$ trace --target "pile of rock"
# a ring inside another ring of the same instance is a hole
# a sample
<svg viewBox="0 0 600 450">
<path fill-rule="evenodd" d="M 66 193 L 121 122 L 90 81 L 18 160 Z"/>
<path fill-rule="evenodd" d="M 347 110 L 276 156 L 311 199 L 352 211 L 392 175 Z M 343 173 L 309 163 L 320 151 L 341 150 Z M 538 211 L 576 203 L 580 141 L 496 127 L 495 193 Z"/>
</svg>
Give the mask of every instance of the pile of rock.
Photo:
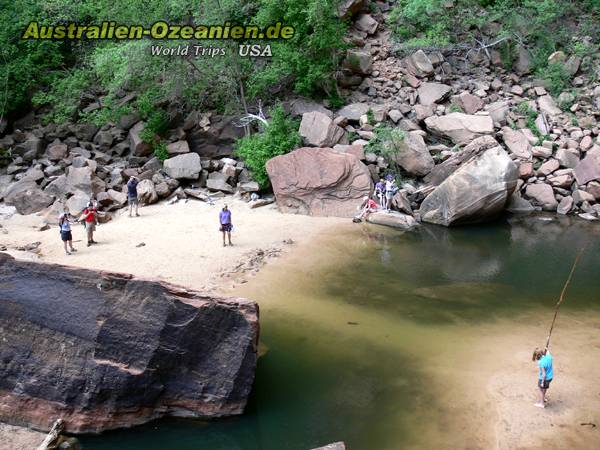
<svg viewBox="0 0 600 450">
<path fill-rule="evenodd" d="M 554 99 L 548 92 L 543 82 L 530 76 L 532 66 L 528 52 L 521 47 L 511 72 L 504 69 L 498 52 L 492 48 L 490 52 L 470 52 L 466 61 L 449 52 L 419 50 L 406 55 L 395 49 L 383 24 L 389 4 L 379 2 L 374 10 L 365 2 L 348 0 L 340 8 L 340 16 L 355 20 L 347 38 L 356 46 L 347 52 L 340 81 L 342 92 L 351 102 L 335 113 L 320 104 L 304 101 L 290 105 L 289 112 L 302 117 L 300 132 L 306 146 L 325 148 L 348 154 L 365 163 L 373 182 L 389 171 L 388 161 L 380 155 L 369 152 L 367 144 L 374 139 L 376 129 L 384 125 L 400 131 L 401 139 L 393 140 L 390 153 L 406 181 L 394 200 L 395 209 L 424 220 L 447 225 L 485 220 L 496 215 L 508 205 L 511 211 L 549 210 L 564 214 L 577 214 L 590 221 L 600 217 L 600 129 L 597 120 L 600 103 L 600 83 L 594 78 L 588 78 L 591 59 L 557 52 L 549 57 L 551 64 L 562 64 L 578 94 L 564 92 Z"/>
<path fill-rule="evenodd" d="M 242 130 L 232 124 L 231 118 L 215 117 L 192 112 L 183 123 L 172 132 L 167 145 L 168 159 L 162 162 L 152 154 L 152 148 L 140 138 L 145 124 L 126 116 L 117 124 L 109 124 L 101 128 L 89 124 L 41 125 L 33 113 L 14 123 L 14 131 L 0 138 L 0 148 L 9 151 L 12 156 L 10 164 L 0 170 L 0 200 L 15 207 L 20 214 L 29 214 L 47 210 L 48 221 L 55 220 L 65 204 L 74 215 L 80 213 L 90 199 L 96 199 L 103 211 L 109 212 L 125 206 L 127 200 L 125 184 L 131 175 L 139 178 L 138 192 L 141 203 L 150 204 L 172 196 L 185 197 L 184 187 L 191 185 L 195 188 L 205 188 L 206 192 L 231 194 L 238 192 L 243 195 L 259 191 L 258 183 L 252 181 L 244 163 L 232 158 L 234 140 L 242 135 Z"/>
</svg>

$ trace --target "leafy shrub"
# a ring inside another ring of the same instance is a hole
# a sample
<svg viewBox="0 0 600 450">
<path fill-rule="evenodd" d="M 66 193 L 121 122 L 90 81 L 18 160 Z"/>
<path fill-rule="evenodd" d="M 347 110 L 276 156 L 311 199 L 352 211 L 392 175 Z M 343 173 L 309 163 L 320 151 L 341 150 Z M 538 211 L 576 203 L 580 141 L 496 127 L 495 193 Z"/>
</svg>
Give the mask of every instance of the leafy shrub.
<svg viewBox="0 0 600 450">
<path fill-rule="evenodd" d="M 77 119 L 77 113 L 81 92 L 89 86 L 91 81 L 88 72 L 82 69 L 76 69 L 68 73 L 53 73 L 50 78 L 52 79 L 52 88 L 46 91 L 39 90 L 33 95 L 32 104 L 39 106 L 47 105 L 52 107 L 45 117 L 46 122 L 63 123 L 67 121 Z"/>
<path fill-rule="evenodd" d="M 525 116 L 526 122 L 526 127 L 531 130 L 534 135 L 538 138 L 538 144 L 547 138 L 547 136 L 542 134 L 535 122 L 538 117 L 538 112 L 531 108 L 528 102 L 522 102 L 517 108 L 518 113 Z"/>
<path fill-rule="evenodd" d="M 169 156 L 167 149 L 167 147 L 164 141 L 160 141 L 154 145 L 153 152 L 156 157 L 161 161 L 165 161 Z"/>
<path fill-rule="evenodd" d="M 547 89 L 553 96 L 557 96 L 567 88 L 570 80 L 570 76 L 562 63 L 556 63 L 552 64 L 548 64 L 545 68 L 538 69 L 536 73 L 539 77 L 545 80 Z"/>
<path fill-rule="evenodd" d="M 390 169 L 390 172 L 400 181 L 399 177 L 401 172 L 400 167 L 396 162 L 396 158 L 400 151 L 400 147 L 405 137 L 404 131 L 399 128 L 394 128 L 387 126 L 379 126 L 374 129 L 374 136 L 365 147 L 365 151 L 369 151 L 374 153 L 379 156 L 383 157 Z"/>
<path fill-rule="evenodd" d="M 168 128 L 169 122 L 168 115 L 164 111 L 160 109 L 156 109 L 149 113 L 146 117 L 146 122 L 144 128 L 140 134 L 142 140 L 147 143 L 152 143 L 156 141 L 156 137 L 160 136 L 166 132 Z"/>
<path fill-rule="evenodd" d="M 262 189 L 268 188 L 270 183 L 266 169 L 266 162 L 276 156 L 282 155 L 287 153 L 301 144 L 301 138 L 298 132 L 298 122 L 288 117 L 281 106 L 277 106 L 271 112 L 271 118 L 268 125 L 261 132 L 241 138 L 236 142 L 235 147 L 236 154 L 243 159 L 249 169 L 254 180 L 259 184 Z"/>
</svg>

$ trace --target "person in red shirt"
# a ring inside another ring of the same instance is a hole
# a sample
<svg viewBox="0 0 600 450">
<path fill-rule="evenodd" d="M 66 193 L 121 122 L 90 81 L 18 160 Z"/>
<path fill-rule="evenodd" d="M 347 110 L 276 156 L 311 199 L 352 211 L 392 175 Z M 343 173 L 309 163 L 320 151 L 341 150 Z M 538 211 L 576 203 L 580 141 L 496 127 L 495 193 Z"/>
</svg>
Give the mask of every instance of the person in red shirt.
<svg viewBox="0 0 600 450">
<path fill-rule="evenodd" d="M 90 246 L 96 242 L 93 238 L 93 234 L 96 228 L 97 222 L 97 209 L 91 201 L 87 205 L 87 207 L 84 211 L 80 219 L 83 221 L 86 229 L 88 242 L 86 246 Z"/>
<path fill-rule="evenodd" d="M 359 222 L 367 215 L 370 213 L 377 211 L 378 208 L 376 202 L 368 196 L 363 198 L 363 202 L 360 207 L 360 212 L 354 219 L 354 221 Z"/>
</svg>

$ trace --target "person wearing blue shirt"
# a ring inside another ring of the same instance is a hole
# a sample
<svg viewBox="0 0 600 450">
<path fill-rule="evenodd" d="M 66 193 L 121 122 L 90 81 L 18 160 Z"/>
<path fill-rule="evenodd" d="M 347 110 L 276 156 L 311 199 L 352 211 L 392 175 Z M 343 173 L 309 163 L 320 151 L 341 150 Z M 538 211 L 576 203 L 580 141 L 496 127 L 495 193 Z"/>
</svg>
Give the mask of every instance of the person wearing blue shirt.
<svg viewBox="0 0 600 450">
<path fill-rule="evenodd" d="M 538 382 L 538 386 L 541 396 L 541 402 L 533 404 L 537 407 L 545 408 L 547 400 L 546 397 L 546 392 L 549 387 L 550 383 L 553 379 L 554 374 L 553 371 L 553 359 L 547 348 L 543 350 L 536 348 L 533 353 L 532 361 L 536 361 L 539 369 Z"/>
<path fill-rule="evenodd" d="M 232 246 L 231 237 L 231 232 L 233 227 L 232 222 L 232 216 L 231 212 L 226 204 L 225 204 L 219 214 L 220 230 L 223 235 L 223 246 L 226 247 L 226 235 L 227 235 L 230 247 Z"/>
</svg>

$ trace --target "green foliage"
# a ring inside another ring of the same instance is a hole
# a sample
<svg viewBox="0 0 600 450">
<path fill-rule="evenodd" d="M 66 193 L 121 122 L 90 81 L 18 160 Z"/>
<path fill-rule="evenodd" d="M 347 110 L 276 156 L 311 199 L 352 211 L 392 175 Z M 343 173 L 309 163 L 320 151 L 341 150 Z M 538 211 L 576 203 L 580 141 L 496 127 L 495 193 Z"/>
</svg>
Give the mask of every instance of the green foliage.
<svg viewBox="0 0 600 450">
<path fill-rule="evenodd" d="M 48 22 L 48 17 L 42 2 L 33 2 L 26 0 L 0 0 L 0 41 L 3 45 L 0 49 L 0 116 L 15 110 L 24 110 L 27 106 L 31 92 L 40 85 L 47 85 L 56 80 L 55 73 L 67 60 L 66 50 L 63 43 L 51 41 L 36 42 L 32 41 L 24 41 L 20 39 L 21 34 L 30 21 L 36 19 L 43 23 Z"/>
<path fill-rule="evenodd" d="M 375 118 L 373 110 L 370 108 L 369 108 L 366 114 L 368 122 L 370 125 L 374 125 L 376 121 L 375 122 Z"/>
<path fill-rule="evenodd" d="M 4 167 L 8 165 L 9 165 L 12 160 L 12 157 L 9 149 L 0 148 L 0 167 Z"/>
<path fill-rule="evenodd" d="M 52 85 L 51 89 L 38 91 L 33 95 L 32 104 L 39 106 L 46 105 L 51 106 L 50 112 L 44 117 L 47 122 L 63 123 L 67 121 L 76 119 L 81 92 L 90 85 L 90 78 L 88 72 L 80 69 L 76 69 L 68 73 L 60 72 L 54 72 L 51 77 Z"/>
<path fill-rule="evenodd" d="M 449 112 L 452 113 L 456 112 L 463 113 L 464 113 L 464 110 L 458 105 L 454 103 L 452 103 L 449 108 Z"/>
<path fill-rule="evenodd" d="M 154 145 L 153 152 L 156 157 L 161 161 L 165 161 L 169 156 L 167 149 L 166 143 L 163 141 L 161 141 Z"/>
<path fill-rule="evenodd" d="M 531 108 L 528 102 L 522 102 L 517 108 L 517 112 L 525 117 L 526 121 L 526 127 L 531 130 L 534 135 L 538 138 L 538 144 L 548 137 L 542 134 L 536 124 L 535 121 L 539 115 L 538 112 Z"/>
<path fill-rule="evenodd" d="M 541 68 L 536 71 L 536 74 L 546 82 L 546 87 L 553 96 L 557 96 L 567 88 L 570 80 L 570 76 L 562 63 L 556 63 L 552 64 L 549 64 L 545 67 Z"/>
<path fill-rule="evenodd" d="M 276 156 L 282 155 L 287 153 L 301 144 L 301 138 L 298 132 L 298 122 L 293 120 L 287 116 L 281 106 L 277 106 L 271 112 L 271 118 L 268 125 L 262 132 L 241 138 L 236 143 L 235 147 L 237 155 L 242 158 L 248 167 L 254 180 L 259 184 L 262 189 L 268 188 L 270 183 L 266 169 L 266 162 Z"/>
<path fill-rule="evenodd" d="M 336 12 L 337 0 L 307 0 L 300 2 L 296 0 L 259 0 L 255 22 L 262 26 L 281 20 L 295 29 L 295 36 L 290 41 L 279 41 L 271 43 L 273 58 L 262 70 L 255 71 L 248 79 L 248 90 L 251 97 L 258 97 L 270 87 L 283 82 L 287 79 L 293 79 L 293 87 L 296 92 L 307 95 L 323 94 L 331 95 L 336 89 L 334 73 L 340 61 L 341 52 L 347 47 L 343 39 L 347 26 L 337 18 Z"/>
<path fill-rule="evenodd" d="M 390 11 L 388 22 L 392 27 L 392 30 L 395 36 L 407 47 L 430 47 L 447 45 L 450 41 L 450 34 L 451 20 L 449 16 L 444 13 L 443 0 L 402 0 Z"/>
<path fill-rule="evenodd" d="M 374 129 L 374 136 L 365 147 L 365 151 L 372 152 L 379 156 L 383 157 L 390 169 L 390 171 L 394 176 L 399 177 L 401 171 L 400 166 L 396 163 L 396 158 L 401 150 L 400 149 L 405 138 L 405 134 L 403 130 L 387 126 L 379 126 Z"/>
<path fill-rule="evenodd" d="M 168 128 L 169 122 L 168 116 L 166 112 L 160 109 L 156 109 L 145 115 L 146 122 L 144 128 L 140 134 L 140 136 L 144 142 L 151 143 L 156 141 L 157 136 L 160 136 L 166 132 Z"/>
</svg>

